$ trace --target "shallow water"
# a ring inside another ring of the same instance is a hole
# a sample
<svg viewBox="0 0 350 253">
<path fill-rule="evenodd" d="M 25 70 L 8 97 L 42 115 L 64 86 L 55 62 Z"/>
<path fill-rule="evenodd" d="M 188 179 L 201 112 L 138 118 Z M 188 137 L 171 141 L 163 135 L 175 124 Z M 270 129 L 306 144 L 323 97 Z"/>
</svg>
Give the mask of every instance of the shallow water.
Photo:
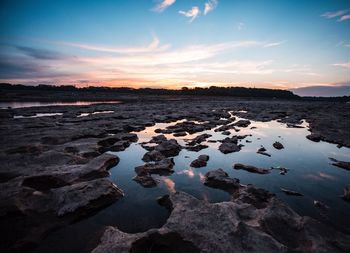
<svg viewBox="0 0 350 253">
<path fill-rule="evenodd" d="M 49 106 L 61 106 L 74 105 L 78 106 L 89 105 L 97 104 L 114 103 L 121 103 L 121 101 L 76 101 L 74 102 L 0 102 L 0 109 L 4 109 L 11 108 L 15 109 L 18 108 L 36 107 Z"/>
<path fill-rule="evenodd" d="M 50 117 L 54 116 L 63 115 L 63 113 L 36 113 L 35 115 L 29 116 L 17 115 L 13 116 L 14 119 L 29 118 L 33 118 L 46 117 Z"/>
<path fill-rule="evenodd" d="M 194 153 L 183 149 L 178 156 L 174 158 L 175 166 L 175 172 L 170 176 L 156 177 L 160 183 L 156 188 L 144 188 L 131 179 L 135 176 L 134 167 L 144 163 L 141 159 L 146 151 L 139 143 L 149 141 L 152 136 L 159 135 L 153 131 L 158 128 L 163 128 L 176 123 L 164 124 L 157 124 L 137 133 L 139 138 L 138 143 L 133 143 L 126 151 L 113 153 L 120 157 L 120 163 L 111 170 L 111 179 L 125 192 L 125 197 L 91 217 L 52 233 L 34 252 L 85 252 L 91 250 L 97 242 L 97 234 L 101 232 L 104 226 L 116 226 L 123 231 L 133 233 L 162 226 L 169 215 L 167 211 L 156 203 L 156 198 L 173 191 L 184 191 L 202 199 L 212 202 L 229 201 L 230 195 L 223 191 L 204 186 L 202 182 L 203 176 L 207 171 L 222 168 L 232 177 L 239 178 L 242 184 L 253 184 L 271 191 L 288 204 L 301 215 L 311 216 L 339 229 L 349 232 L 350 222 L 350 204 L 340 198 L 344 188 L 350 181 L 350 172 L 331 165 L 330 157 L 345 161 L 350 161 L 350 149 L 343 147 L 338 149 L 336 145 L 324 142 L 315 143 L 304 137 L 309 134 L 306 121 L 301 125 L 305 128 L 288 128 L 283 124 L 276 121 L 266 122 L 253 122 L 249 127 L 243 128 L 237 133 L 232 130 L 232 135 L 252 135 L 240 141 L 244 146 L 240 152 L 223 155 L 218 149 L 219 143 L 202 142 L 210 147 Z M 289 169 L 286 175 L 280 175 L 278 170 L 272 170 L 270 174 L 263 175 L 250 173 L 242 170 L 234 170 L 231 166 L 235 163 L 242 163 L 264 168 L 276 167 L 281 166 Z M 202 133 L 208 133 L 214 135 L 207 140 L 220 140 L 228 137 L 212 130 L 181 137 L 175 137 L 171 134 L 165 134 L 166 138 L 176 138 L 182 146 L 186 144 L 185 139 L 190 139 Z M 188 165 L 201 154 L 206 154 L 210 156 L 207 166 L 202 168 L 192 168 Z M 303 197 L 285 195 L 279 188 L 284 188 L 304 193 Z M 321 211 L 312 205 L 314 200 L 321 201 L 330 208 L 325 211 Z M 271 157 L 255 153 L 262 144 L 266 148 Z M 276 149 L 271 145 L 276 141 L 281 142 L 285 148 L 281 150 Z M 251 143 L 245 141 L 250 139 Z"/>
</svg>

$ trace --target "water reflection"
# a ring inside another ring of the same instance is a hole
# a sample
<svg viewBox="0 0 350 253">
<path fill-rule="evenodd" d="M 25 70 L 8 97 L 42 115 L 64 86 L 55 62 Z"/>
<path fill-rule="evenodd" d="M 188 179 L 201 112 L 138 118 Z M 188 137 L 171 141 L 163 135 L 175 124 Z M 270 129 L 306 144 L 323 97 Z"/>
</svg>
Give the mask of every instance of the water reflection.
<svg viewBox="0 0 350 253">
<path fill-rule="evenodd" d="M 323 142 L 315 143 L 305 137 L 309 134 L 307 121 L 300 124 L 305 128 L 289 128 L 284 124 L 276 121 L 266 122 L 253 122 L 248 128 L 243 128 L 237 133 L 233 130 L 228 137 L 213 129 L 180 137 L 175 137 L 171 134 L 164 134 L 168 138 L 175 138 L 182 145 L 186 145 L 186 139 L 191 139 L 201 134 L 207 133 L 213 135 L 201 144 L 210 146 L 198 152 L 194 152 L 183 149 L 174 159 L 175 164 L 174 169 L 175 173 L 167 177 L 156 177 L 160 184 L 154 188 L 144 188 L 131 179 L 136 175 L 134 168 L 145 163 L 141 160 L 146 151 L 140 144 L 149 141 L 158 133 L 153 132 L 159 128 L 163 128 L 183 121 L 169 123 L 160 123 L 137 133 L 140 142 L 132 144 L 126 151 L 114 153 L 120 158 L 120 163 L 115 167 L 111 169 L 111 180 L 117 184 L 125 193 L 125 197 L 92 217 L 53 233 L 35 252 L 60 252 L 58 245 L 72 243 L 71 249 L 64 252 L 75 252 L 80 248 L 84 246 L 91 236 L 91 232 L 106 226 L 115 226 L 123 231 L 135 233 L 162 226 L 166 222 L 169 212 L 155 202 L 157 198 L 175 190 L 186 192 L 198 198 L 211 202 L 229 201 L 230 195 L 222 190 L 206 187 L 203 183 L 205 173 L 211 170 L 221 168 L 227 172 L 230 177 L 239 178 L 242 184 L 252 184 L 266 189 L 274 193 L 300 214 L 313 217 L 350 233 L 350 205 L 338 197 L 343 193 L 343 189 L 350 181 L 350 172 L 333 166 L 329 163 L 329 157 L 333 157 L 339 160 L 350 161 L 350 149 L 344 147 L 340 148 L 333 144 Z M 214 142 L 237 134 L 242 135 L 253 135 L 239 141 L 243 146 L 241 151 L 229 154 L 222 154 L 218 149 L 220 142 Z M 243 170 L 233 170 L 232 165 L 236 163 L 249 164 L 260 168 L 281 167 L 289 168 L 285 175 L 278 174 L 279 170 L 273 170 L 268 174 L 263 175 L 253 174 Z M 189 164 L 201 154 L 205 154 L 211 156 L 206 167 L 198 168 L 191 168 Z M 314 199 L 320 201 L 329 207 L 326 213 L 321 215 L 319 211 L 313 204 Z M 285 188 L 302 193 L 304 197 L 296 198 L 292 196 L 288 196 L 281 192 L 280 188 Z M 255 152 L 263 145 L 271 157 L 264 156 Z M 284 149 L 280 150 L 275 149 L 272 145 L 276 140 L 284 144 Z M 75 236 L 79 230 L 79 239 Z"/>
<path fill-rule="evenodd" d="M 36 113 L 35 115 L 27 116 L 20 115 L 16 115 L 13 117 L 14 119 L 29 118 L 34 118 L 45 117 L 49 117 L 63 115 L 63 113 Z"/>
<path fill-rule="evenodd" d="M 113 112 L 115 111 L 95 111 L 97 112 L 87 113 L 82 113 L 76 117 L 86 117 L 90 115 L 103 114 L 115 113 Z"/>
<path fill-rule="evenodd" d="M 61 106 L 74 105 L 78 106 L 89 105 L 97 104 L 116 103 L 121 103 L 121 101 L 76 101 L 74 102 L 0 102 L 0 107 L 1 109 L 14 108 L 12 109 L 21 108 L 33 107 L 52 106 Z"/>
<path fill-rule="evenodd" d="M 162 178 L 163 182 L 166 186 L 166 187 L 170 193 L 175 193 L 176 191 L 175 186 L 175 182 L 169 178 L 163 178 L 163 180 Z"/>
</svg>

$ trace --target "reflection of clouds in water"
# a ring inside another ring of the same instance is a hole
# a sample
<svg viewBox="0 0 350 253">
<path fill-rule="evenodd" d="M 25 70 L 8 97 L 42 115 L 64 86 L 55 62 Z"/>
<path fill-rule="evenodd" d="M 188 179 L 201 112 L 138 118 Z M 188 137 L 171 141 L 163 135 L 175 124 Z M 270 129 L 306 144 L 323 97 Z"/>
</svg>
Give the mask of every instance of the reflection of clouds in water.
<svg viewBox="0 0 350 253">
<path fill-rule="evenodd" d="M 303 178 L 312 180 L 316 181 L 331 180 L 333 181 L 336 180 L 336 177 L 333 176 L 323 172 L 319 172 L 318 175 L 312 174 L 308 174 L 303 176 Z"/>
<path fill-rule="evenodd" d="M 309 179 L 315 181 L 319 181 L 323 180 L 320 176 L 312 174 L 309 174 L 301 176 L 306 179 Z"/>
<path fill-rule="evenodd" d="M 333 176 L 325 173 L 324 172 L 320 172 L 319 175 L 322 179 L 323 178 L 331 180 L 336 180 L 336 177 Z"/>
<path fill-rule="evenodd" d="M 175 193 L 176 191 L 175 186 L 175 182 L 169 178 L 163 178 L 163 181 L 165 185 L 170 193 Z"/>
<path fill-rule="evenodd" d="M 192 168 L 188 168 L 190 169 L 180 171 L 176 174 L 184 174 L 190 178 L 192 178 L 196 175 L 195 174 Z"/>
<path fill-rule="evenodd" d="M 200 171 L 199 175 L 200 181 L 203 182 L 205 181 L 205 177 Z"/>
</svg>

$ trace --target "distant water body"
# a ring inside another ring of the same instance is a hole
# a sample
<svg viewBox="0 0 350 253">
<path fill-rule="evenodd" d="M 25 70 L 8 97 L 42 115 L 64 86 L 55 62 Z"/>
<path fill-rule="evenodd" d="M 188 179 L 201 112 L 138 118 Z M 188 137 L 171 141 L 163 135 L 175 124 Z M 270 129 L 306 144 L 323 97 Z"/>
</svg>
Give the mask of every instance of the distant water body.
<svg viewBox="0 0 350 253">
<path fill-rule="evenodd" d="M 14 108 L 12 109 L 21 108 L 33 107 L 52 106 L 67 106 L 72 105 L 79 106 L 96 104 L 111 103 L 121 103 L 121 101 L 77 101 L 73 102 L 0 102 L 0 107 L 1 109 Z"/>
</svg>

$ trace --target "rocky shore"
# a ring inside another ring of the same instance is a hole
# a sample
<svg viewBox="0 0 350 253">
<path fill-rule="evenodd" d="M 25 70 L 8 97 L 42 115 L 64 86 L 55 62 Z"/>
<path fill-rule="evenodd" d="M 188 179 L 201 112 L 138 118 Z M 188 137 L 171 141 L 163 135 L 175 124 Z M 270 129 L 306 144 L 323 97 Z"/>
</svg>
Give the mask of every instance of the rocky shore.
<svg viewBox="0 0 350 253">
<path fill-rule="evenodd" d="M 237 100 L 222 99 L 208 101 L 199 99 L 191 101 L 177 101 L 139 102 L 115 104 L 99 104 L 87 106 L 63 106 L 41 107 L 1 110 L 0 115 L 1 146 L 0 151 L 0 223 L 1 231 L 0 247 L 6 252 L 21 252 L 38 244 L 49 232 L 58 227 L 67 225 L 92 214 L 123 197 L 123 190 L 108 180 L 108 170 L 118 164 L 120 159 L 107 151 L 122 151 L 138 139 L 134 131 L 139 131 L 156 123 L 187 119 L 186 123 L 180 123 L 168 129 L 160 129 L 158 134 L 173 133 L 182 136 L 221 126 L 222 132 L 250 126 L 249 120 L 265 121 L 276 120 L 294 126 L 305 120 L 310 124 L 310 140 L 331 142 L 343 146 L 350 147 L 350 104 L 342 103 L 291 101 Z M 189 251 L 218 252 L 240 251 L 245 252 L 344 252 L 350 249 L 348 236 L 331 230 L 312 219 L 299 216 L 283 203 L 268 193 L 253 187 L 237 187 L 238 183 L 223 176 L 228 185 L 232 184 L 242 193 L 230 202 L 211 204 L 196 199 L 186 193 L 178 192 L 162 198 L 160 202 L 172 211 L 170 217 L 162 228 L 137 234 L 126 234 L 115 228 L 108 228 L 94 252 L 138 252 L 148 244 L 166 248 L 176 244 Z M 155 146 L 150 148 L 144 158 L 146 164 L 135 170 L 138 176 L 134 179 L 149 188 L 157 184 L 150 174 L 171 171 L 172 157 L 177 155 L 182 148 L 195 151 L 206 148 L 201 143 L 209 136 L 202 136 L 189 142 L 184 146 L 161 137 L 154 139 Z M 241 149 L 235 138 L 228 138 L 220 144 L 222 153 L 237 152 Z M 230 112 L 247 120 L 234 123 L 222 119 L 231 116 Z M 199 158 L 195 163 L 199 167 L 208 160 Z M 286 224 L 285 229 L 281 229 L 276 220 Z M 200 231 L 207 231 L 201 238 Z M 253 169 L 241 166 L 237 169 Z M 228 229 L 216 231 L 223 226 Z M 47 113 L 56 115 L 46 117 Z M 260 173 L 261 168 L 254 168 Z"/>
</svg>

